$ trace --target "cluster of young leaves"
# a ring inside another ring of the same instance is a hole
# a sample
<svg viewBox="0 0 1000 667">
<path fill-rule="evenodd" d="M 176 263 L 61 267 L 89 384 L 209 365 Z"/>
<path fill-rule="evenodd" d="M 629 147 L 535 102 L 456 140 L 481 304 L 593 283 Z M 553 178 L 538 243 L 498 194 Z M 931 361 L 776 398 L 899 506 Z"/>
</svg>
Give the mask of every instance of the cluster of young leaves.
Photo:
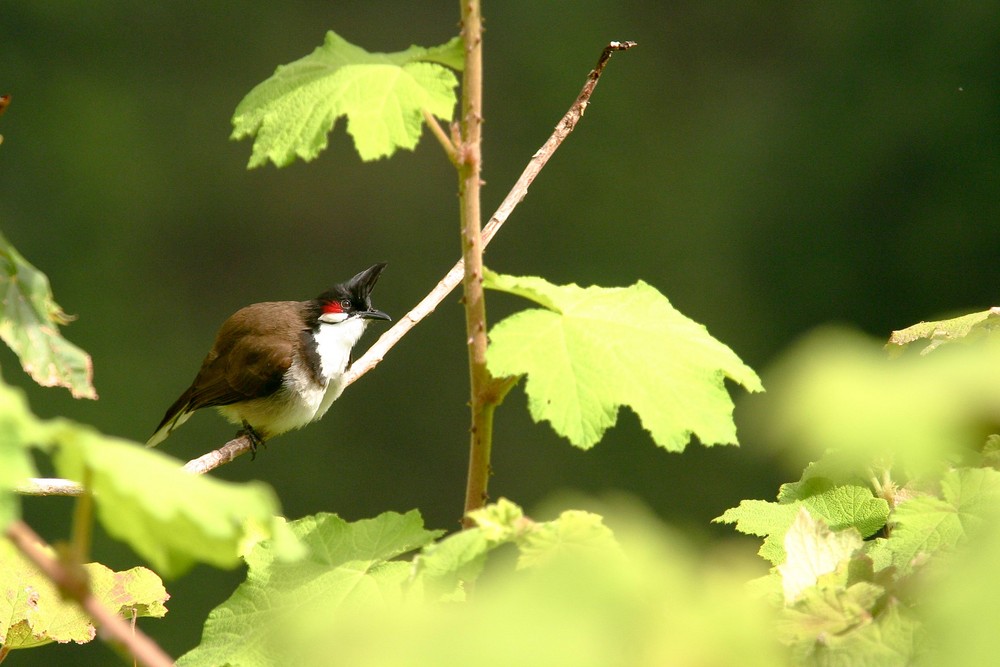
<svg viewBox="0 0 1000 667">
<path fill-rule="evenodd" d="M 920 325 L 923 332 L 890 343 L 904 345 L 930 339 L 938 342 L 921 354 L 901 354 L 889 361 L 874 342 L 851 334 L 824 332 L 803 345 L 769 383 L 772 391 L 771 422 L 774 434 L 806 444 L 841 442 L 807 467 L 799 481 L 781 486 L 776 503 L 749 499 L 716 519 L 764 539 L 759 554 L 773 566 L 770 574 L 753 585 L 780 612 L 779 635 L 791 649 L 795 664 L 909 665 L 922 664 L 972 664 L 989 650 L 971 632 L 988 606 L 994 623 L 998 617 L 995 603 L 984 604 L 977 579 L 983 571 L 955 567 L 955 563 L 981 558 L 984 543 L 996 559 L 1000 554 L 994 534 L 1000 529 L 1000 473 L 997 469 L 1000 437 L 986 435 L 983 425 L 997 426 L 1000 402 L 995 370 L 1000 367 L 1000 337 L 989 327 L 965 326 L 973 336 L 934 334 L 946 329 L 953 321 Z M 979 655 L 965 649 L 960 636 L 983 648 Z M 806 419 L 818 415 L 820 400 L 826 404 L 823 418 Z M 964 318 L 985 324 L 993 316 Z M 949 599 L 946 609 L 936 602 Z"/>
<path fill-rule="evenodd" d="M 736 428 L 732 419 L 733 403 L 723 381 L 728 377 L 753 393 L 764 389 L 757 374 L 729 348 L 710 335 L 704 327 L 683 315 L 655 288 L 641 281 L 629 287 L 614 288 L 555 285 L 537 277 L 517 277 L 486 271 L 484 285 L 489 288 L 521 296 L 543 306 L 518 312 L 495 325 L 491 330 L 487 364 L 494 377 L 527 375 L 525 386 L 531 415 L 537 421 L 548 420 L 554 429 L 577 447 L 591 448 L 615 422 L 621 405 L 632 407 L 656 444 L 670 451 L 682 452 L 693 433 L 705 445 L 737 443 Z"/>
<path fill-rule="evenodd" d="M 532 521 L 512 502 L 501 500 L 474 513 L 476 527 L 433 541 L 439 533 L 424 529 L 418 513 L 386 513 L 375 518 L 349 523 L 329 514 L 292 522 L 291 526 L 309 550 L 305 560 L 294 563 L 276 561 L 267 543 L 259 544 L 248 558 L 248 579 L 231 597 L 209 615 L 201 645 L 177 661 L 179 666 L 291 664 L 412 665 L 483 665 L 540 664 L 609 665 L 718 664 L 773 665 L 781 663 L 782 649 L 766 632 L 768 615 L 763 604 L 740 592 L 739 574 L 727 568 L 704 568 L 696 556 L 649 517 L 620 512 L 622 538 L 614 536 L 599 515 L 577 510 L 564 511 L 551 521 Z M 465 600 L 469 585 L 475 584 L 473 600 Z"/>
</svg>

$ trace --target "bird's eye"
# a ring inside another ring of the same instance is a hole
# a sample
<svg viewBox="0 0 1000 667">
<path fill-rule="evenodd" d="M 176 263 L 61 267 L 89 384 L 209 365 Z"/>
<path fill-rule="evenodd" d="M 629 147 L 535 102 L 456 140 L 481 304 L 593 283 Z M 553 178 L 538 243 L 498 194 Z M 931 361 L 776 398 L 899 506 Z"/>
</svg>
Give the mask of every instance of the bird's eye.
<svg viewBox="0 0 1000 667">
<path fill-rule="evenodd" d="M 340 306 L 346 311 L 350 309 L 351 307 L 351 301 L 348 299 L 342 299 L 340 302 Z"/>
</svg>

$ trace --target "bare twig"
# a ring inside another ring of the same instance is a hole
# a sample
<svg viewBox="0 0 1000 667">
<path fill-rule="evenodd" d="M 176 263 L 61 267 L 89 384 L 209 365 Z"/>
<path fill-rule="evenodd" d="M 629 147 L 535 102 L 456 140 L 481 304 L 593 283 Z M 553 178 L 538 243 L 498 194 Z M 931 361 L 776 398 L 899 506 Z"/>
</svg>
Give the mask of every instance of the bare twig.
<svg viewBox="0 0 1000 667">
<path fill-rule="evenodd" d="M 84 491 L 83 486 L 76 482 L 70 480 L 58 478 L 31 478 L 15 486 L 14 491 L 19 494 L 23 495 L 40 496 L 49 496 L 53 495 L 64 496 L 80 496 Z"/>
<path fill-rule="evenodd" d="M 8 525 L 5 535 L 63 594 L 79 603 L 100 630 L 104 639 L 120 643 L 132 654 L 138 663 L 150 667 L 170 667 L 174 662 L 161 648 L 139 629 L 132 628 L 127 621 L 108 609 L 92 594 L 86 577 L 75 572 L 45 550 L 42 539 L 23 521 L 16 520 Z"/>
<path fill-rule="evenodd" d="M 631 41 L 613 41 L 606 46 L 578 96 L 546 142 L 535 153 L 500 205 L 482 230 L 482 244 L 485 249 L 516 207 L 526 196 L 529 188 L 542 169 L 583 116 L 606 64 L 614 52 L 630 49 L 637 44 Z M 381 363 L 388 351 L 417 324 L 434 311 L 439 304 L 461 283 L 464 275 L 464 262 L 460 259 L 427 295 L 392 327 L 383 334 L 345 373 L 343 380 L 346 387 Z M 253 445 L 246 437 L 236 437 L 221 447 L 187 463 L 184 468 L 194 473 L 206 473 L 250 451 Z M 17 492 L 34 495 L 76 495 L 82 491 L 79 486 L 65 480 L 31 480 L 31 484 L 19 488 Z M 62 482 L 64 486 L 51 483 Z"/>
<path fill-rule="evenodd" d="M 254 444 L 249 436 L 241 433 L 221 447 L 188 462 L 183 466 L 186 471 L 195 474 L 203 474 L 232 461 L 237 457 L 253 450 Z"/>
</svg>

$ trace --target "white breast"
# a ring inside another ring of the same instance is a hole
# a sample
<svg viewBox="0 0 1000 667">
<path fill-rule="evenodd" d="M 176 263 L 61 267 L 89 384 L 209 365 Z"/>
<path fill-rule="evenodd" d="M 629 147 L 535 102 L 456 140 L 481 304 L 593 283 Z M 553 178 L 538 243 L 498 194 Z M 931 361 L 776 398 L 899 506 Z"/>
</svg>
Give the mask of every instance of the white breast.
<svg viewBox="0 0 1000 667">
<path fill-rule="evenodd" d="M 320 360 L 322 383 L 317 383 L 312 373 L 299 359 L 295 359 L 285 374 L 282 389 L 270 397 L 223 407 L 219 410 L 230 420 L 239 423 L 245 420 L 258 429 L 263 437 L 268 438 L 303 426 L 322 417 L 343 390 L 342 377 L 350 360 L 351 350 L 363 333 L 368 320 L 360 318 L 352 318 L 343 322 L 334 324 L 321 323 L 316 336 L 316 347 Z"/>
</svg>

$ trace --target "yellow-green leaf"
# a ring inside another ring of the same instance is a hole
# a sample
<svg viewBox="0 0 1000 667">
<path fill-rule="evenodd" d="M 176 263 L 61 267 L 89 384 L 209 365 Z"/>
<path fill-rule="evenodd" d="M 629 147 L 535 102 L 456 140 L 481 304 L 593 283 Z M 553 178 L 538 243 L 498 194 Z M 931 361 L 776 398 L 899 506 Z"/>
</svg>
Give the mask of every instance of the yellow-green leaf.
<svg viewBox="0 0 1000 667">
<path fill-rule="evenodd" d="M 530 411 L 535 421 L 548 420 L 556 431 L 578 447 L 591 448 L 616 421 L 619 407 L 625 404 L 634 410 L 657 444 L 671 451 L 682 451 L 693 434 L 705 445 L 734 444 L 738 440 L 732 417 L 733 403 L 723 381 L 728 378 L 755 392 L 763 389 L 757 374 L 701 325 L 680 314 L 658 290 L 643 282 L 621 288 L 558 286 L 536 277 L 516 277 L 487 272 L 485 286 L 523 296 L 543 306 L 514 314 L 491 329 L 487 361 L 490 372 L 497 377 L 526 375 Z"/>
</svg>

